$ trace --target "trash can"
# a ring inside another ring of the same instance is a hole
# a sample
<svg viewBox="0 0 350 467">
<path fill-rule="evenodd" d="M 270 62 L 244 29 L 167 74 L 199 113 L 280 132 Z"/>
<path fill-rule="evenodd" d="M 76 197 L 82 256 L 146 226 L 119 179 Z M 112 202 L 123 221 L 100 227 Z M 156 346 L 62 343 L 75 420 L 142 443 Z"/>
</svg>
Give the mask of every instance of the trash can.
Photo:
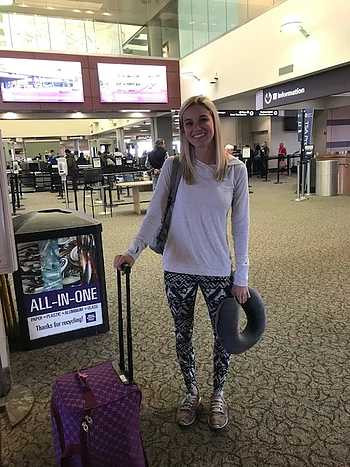
<svg viewBox="0 0 350 467">
<path fill-rule="evenodd" d="M 320 196 L 332 196 L 337 195 L 338 189 L 338 160 L 318 160 L 316 163 L 316 194 Z"/>
<path fill-rule="evenodd" d="M 19 341 L 17 347 L 21 349 L 31 349 L 108 331 L 109 328 L 103 256 L 101 235 L 102 229 L 101 223 L 75 211 L 59 209 L 46 209 L 15 216 L 13 221 L 19 270 L 13 273 L 20 328 Z"/>
<path fill-rule="evenodd" d="M 338 194 L 345 195 L 350 195 L 350 159 L 344 159 L 339 161 L 338 168 Z"/>
</svg>

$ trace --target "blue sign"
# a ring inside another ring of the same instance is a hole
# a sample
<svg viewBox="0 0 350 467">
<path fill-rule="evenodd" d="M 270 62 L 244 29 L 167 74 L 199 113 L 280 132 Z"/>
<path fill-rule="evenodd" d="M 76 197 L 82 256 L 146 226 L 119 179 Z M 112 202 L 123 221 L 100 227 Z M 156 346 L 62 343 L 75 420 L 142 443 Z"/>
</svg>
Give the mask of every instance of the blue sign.
<svg viewBox="0 0 350 467">
<path fill-rule="evenodd" d="M 23 305 L 21 311 L 26 321 L 30 340 L 32 340 L 103 324 L 102 306 L 100 290 L 100 282 L 97 276 L 96 249 L 94 238 L 91 234 L 62 238 L 23 243 L 18 245 L 19 264 L 23 294 Z"/>
<path fill-rule="evenodd" d="M 308 145 L 312 144 L 312 140 L 313 124 L 314 109 L 303 109 L 298 112 L 298 141 L 300 142 L 304 141 L 304 145 Z M 304 112 L 304 133 L 303 131 L 302 124 L 303 114 Z"/>
</svg>

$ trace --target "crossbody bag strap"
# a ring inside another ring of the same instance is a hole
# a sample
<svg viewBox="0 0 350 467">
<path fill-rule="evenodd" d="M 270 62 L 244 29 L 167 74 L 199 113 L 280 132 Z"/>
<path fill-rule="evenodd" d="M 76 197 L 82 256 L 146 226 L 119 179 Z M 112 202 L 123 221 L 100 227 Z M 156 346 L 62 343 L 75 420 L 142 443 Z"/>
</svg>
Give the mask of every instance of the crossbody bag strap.
<svg viewBox="0 0 350 467">
<path fill-rule="evenodd" d="M 170 177 L 170 188 L 165 212 L 163 218 L 163 222 L 166 217 L 169 210 L 172 204 L 173 205 L 174 204 L 178 187 L 182 174 L 181 166 L 179 157 L 175 156 L 173 160 Z"/>
<path fill-rule="evenodd" d="M 233 176 L 233 181 L 234 185 L 233 188 L 231 204 L 231 209 L 233 206 L 235 194 L 235 171 L 234 167 L 238 165 L 240 165 L 241 161 L 235 159 L 231 161 L 231 166 L 234 173 Z"/>
<path fill-rule="evenodd" d="M 182 174 L 180 159 L 178 156 L 175 156 L 173 160 L 172 169 L 171 173 L 170 186 L 169 201 L 170 201 L 169 205 L 174 203 L 176 197 L 177 191 Z"/>
</svg>

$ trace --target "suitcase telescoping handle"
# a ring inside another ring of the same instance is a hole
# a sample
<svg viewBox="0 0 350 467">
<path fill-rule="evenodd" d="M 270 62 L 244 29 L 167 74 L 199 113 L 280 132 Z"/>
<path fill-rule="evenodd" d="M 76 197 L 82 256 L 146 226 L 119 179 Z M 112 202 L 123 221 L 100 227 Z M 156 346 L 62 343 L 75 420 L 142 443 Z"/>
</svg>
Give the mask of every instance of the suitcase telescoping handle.
<svg viewBox="0 0 350 467">
<path fill-rule="evenodd" d="M 127 377 L 129 383 L 133 384 L 133 359 L 132 338 L 131 315 L 131 303 L 130 280 L 131 267 L 126 263 L 122 265 L 122 271 L 117 270 L 117 282 L 118 304 L 118 320 L 119 342 L 119 365 L 121 373 Z M 127 352 L 128 366 L 126 371 L 125 365 L 124 332 L 123 310 L 122 291 L 122 282 L 121 275 L 125 275 L 126 293 L 126 318 Z"/>
</svg>

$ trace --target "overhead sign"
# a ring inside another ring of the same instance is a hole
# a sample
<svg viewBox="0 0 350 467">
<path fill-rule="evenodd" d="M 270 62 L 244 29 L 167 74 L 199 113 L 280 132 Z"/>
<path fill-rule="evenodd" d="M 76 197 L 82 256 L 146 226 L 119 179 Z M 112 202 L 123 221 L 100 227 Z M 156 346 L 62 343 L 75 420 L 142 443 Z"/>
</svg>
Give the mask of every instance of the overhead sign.
<svg viewBox="0 0 350 467">
<path fill-rule="evenodd" d="M 259 107 L 264 109 L 269 108 L 274 108 L 278 106 L 301 102 L 312 99 L 344 93 L 350 91 L 350 64 L 346 66 L 327 71 L 322 72 L 316 75 L 303 78 L 267 88 L 257 92 L 256 99 Z"/>
<path fill-rule="evenodd" d="M 279 116 L 280 111 L 276 110 L 256 110 L 251 109 L 247 110 L 232 110 L 218 111 L 219 116 L 222 117 L 265 117 L 269 116 L 274 117 Z"/>
</svg>

